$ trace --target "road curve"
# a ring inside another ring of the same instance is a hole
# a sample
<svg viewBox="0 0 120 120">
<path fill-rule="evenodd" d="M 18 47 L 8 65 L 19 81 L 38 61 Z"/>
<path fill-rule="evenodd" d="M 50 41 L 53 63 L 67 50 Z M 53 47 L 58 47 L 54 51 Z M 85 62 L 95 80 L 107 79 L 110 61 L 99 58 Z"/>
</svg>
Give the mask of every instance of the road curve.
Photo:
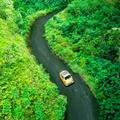
<svg viewBox="0 0 120 120">
<path fill-rule="evenodd" d="M 89 89 L 82 79 L 81 79 L 79 75 L 72 72 L 70 68 L 62 61 L 51 52 L 48 46 L 48 45 L 47 41 L 43 38 L 43 36 L 45 32 L 44 26 L 48 19 L 52 17 L 55 13 L 52 13 L 48 15 L 43 17 L 38 18 L 33 24 L 31 28 L 31 34 L 29 40 L 29 46 L 31 47 L 32 53 L 36 58 L 41 65 L 42 63 L 48 73 L 49 72 L 52 82 L 56 83 L 60 91 L 60 93 L 66 96 L 67 96 L 68 103 L 67 108 L 65 115 L 65 120 L 97 120 L 97 115 L 98 117 L 97 110 L 96 111 L 97 107 L 96 101 Z M 70 71 L 76 83 L 68 87 L 65 87 L 60 80 L 58 74 L 61 70 L 63 70 L 65 69 L 69 71 Z"/>
</svg>

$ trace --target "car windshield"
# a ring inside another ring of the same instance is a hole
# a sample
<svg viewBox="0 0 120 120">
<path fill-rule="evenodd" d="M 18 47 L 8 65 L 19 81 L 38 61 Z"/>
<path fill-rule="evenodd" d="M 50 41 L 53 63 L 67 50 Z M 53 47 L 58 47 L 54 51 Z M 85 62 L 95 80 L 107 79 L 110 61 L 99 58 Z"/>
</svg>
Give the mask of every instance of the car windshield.
<svg viewBox="0 0 120 120">
<path fill-rule="evenodd" d="M 72 75 L 69 75 L 65 77 L 65 81 L 66 80 L 72 77 L 70 76 Z"/>
</svg>

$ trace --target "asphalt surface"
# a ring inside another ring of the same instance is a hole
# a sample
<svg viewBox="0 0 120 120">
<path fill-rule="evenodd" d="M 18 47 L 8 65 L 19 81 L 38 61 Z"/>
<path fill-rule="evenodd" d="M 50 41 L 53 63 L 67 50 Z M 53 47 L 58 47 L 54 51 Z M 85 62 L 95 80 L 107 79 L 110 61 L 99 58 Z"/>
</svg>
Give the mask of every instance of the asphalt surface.
<svg viewBox="0 0 120 120">
<path fill-rule="evenodd" d="M 48 45 L 47 41 L 43 36 L 45 32 L 44 26 L 48 19 L 52 17 L 55 13 L 52 13 L 44 17 L 39 17 L 33 24 L 31 28 L 31 32 L 29 44 L 31 48 L 32 52 L 32 53 L 36 58 L 40 64 L 44 64 L 43 65 L 46 70 L 50 75 L 50 77 L 51 81 L 57 84 L 58 88 L 60 91 L 60 93 L 66 96 L 68 101 L 67 108 L 65 115 L 65 120 L 97 120 L 97 115 L 98 117 L 97 110 L 97 106 L 96 101 L 89 89 L 88 87 L 80 77 L 78 74 L 72 72 L 70 68 L 62 61 L 51 52 Z M 75 81 L 76 82 L 72 85 L 68 87 L 65 87 L 62 83 L 59 77 L 59 72 L 62 70 L 69 70 L 72 75 Z"/>
</svg>

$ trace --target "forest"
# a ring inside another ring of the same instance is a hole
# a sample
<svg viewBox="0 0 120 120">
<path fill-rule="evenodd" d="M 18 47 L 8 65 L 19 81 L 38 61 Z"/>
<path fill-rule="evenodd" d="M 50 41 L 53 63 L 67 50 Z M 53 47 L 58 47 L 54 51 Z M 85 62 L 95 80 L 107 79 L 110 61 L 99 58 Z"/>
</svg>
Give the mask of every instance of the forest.
<svg viewBox="0 0 120 120">
<path fill-rule="evenodd" d="M 47 11 L 52 11 L 52 6 L 54 6 L 55 5 L 51 5 L 51 10 L 46 10 L 45 6 L 42 1 L 40 2 L 36 0 L 32 1 L 19 0 L 0 0 L 0 120 L 56 120 L 60 120 L 64 119 L 64 115 L 66 103 L 66 97 L 59 95 L 59 93 L 58 89 L 56 85 L 50 82 L 50 78 L 48 74 L 48 72 L 47 74 L 42 66 L 43 65 L 37 65 L 37 63 L 35 59 L 30 53 L 27 47 L 26 41 L 26 37 L 28 33 L 30 26 L 31 21 L 37 17 L 38 16 L 47 14 Z M 28 4 L 27 6 L 28 2 L 30 2 L 29 6 Z M 36 12 L 36 14 L 32 13 Z M 36 2 L 36 4 L 33 3 Z"/>
<path fill-rule="evenodd" d="M 64 11 L 53 17 L 46 25 L 46 37 L 53 52 L 57 55 L 69 65 L 74 72 L 79 73 L 86 82 L 95 96 L 100 107 L 98 108 L 100 116 L 100 120 L 120 120 L 120 2 L 118 1 L 95 0 L 73 0 Z"/>
<path fill-rule="evenodd" d="M 56 11 L 63 10 L 49 20 L 45 26 L 45 37 L 49 44 L 51 51 L 55 54 L 61 59 L 67 63 L 72 70 L 80 75 L 89 87 L 96 99 L 98 104 L 99 118 L 101 120 L 120 120 L 120 1 L 118 0 L 49 0 L 0 0 L 0 120 L 64 120 L 65 116 L 65 112 L 67 103 L 67 98 L 64 96 L 59 94 L 59 91 L 56 85 L 50 81 L 50 76 L 45 70 L 43 66 L 38 64 L 34 56 L 30 52 L 27 43 L 30 32 L 30 28 L 35 19 L 40 16 L 44 16 L 51 12 Z"/>
</svg>

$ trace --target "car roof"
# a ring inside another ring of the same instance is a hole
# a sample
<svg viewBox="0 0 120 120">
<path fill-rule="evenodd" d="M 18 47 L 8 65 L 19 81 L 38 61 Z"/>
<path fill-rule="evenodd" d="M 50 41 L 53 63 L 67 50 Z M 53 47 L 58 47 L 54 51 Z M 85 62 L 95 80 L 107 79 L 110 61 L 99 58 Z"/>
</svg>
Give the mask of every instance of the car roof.
<svg viewBox="0 0 120 120">
<path fill-rule="evenodd" d="M 65 77 L 71 74 L 66 70 L 63 70 L 61 73 L 63 77 Z"/>
</svg>

